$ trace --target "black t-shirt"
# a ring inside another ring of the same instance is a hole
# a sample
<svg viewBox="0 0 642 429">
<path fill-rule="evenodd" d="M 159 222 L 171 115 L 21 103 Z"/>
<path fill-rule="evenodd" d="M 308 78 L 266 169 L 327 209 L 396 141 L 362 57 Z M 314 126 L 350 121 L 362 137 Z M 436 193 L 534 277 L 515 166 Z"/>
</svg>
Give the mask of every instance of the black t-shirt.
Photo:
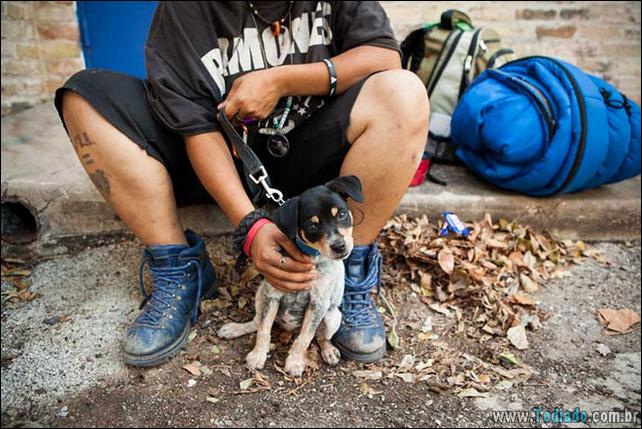
<svg viewBox="0 0 642 429">
<path fill-rule="evenodd" d="M 273 35 L 269 25 L 253 15 L 246 1 L 229 1 L 175 2 L 159 2 L 146 43 L 145 50 L 148 79 L 145 83 L 148 100 L 157 118 L 169 129 L 184 135 L 221 130 L 216 118 L 217 106 L 225 97 L 234 80 L 245 73 L 286 64 L 300 64 L 316 62 L 335 56 L 357 46 L 370 45 L 399 50 L 387 16 L 377 1 L 339 1 L 335 2 L 294 1 L 290 15 L 283 24 L 284 29 L 278 38 Z M 291 110 L 283 130 L 285 134 L 324 104 L 324 97 L 294 97 Z M 262 17 L 270 22 L 281 18 L 288 13 L 289 1 L 270 2 L 254 2 Z M 279 116 L 286 102 L 282 98 L 272 114 Z M 261 126 L 271 127 L 273 118 L 268 118 Z"/>
</svg>

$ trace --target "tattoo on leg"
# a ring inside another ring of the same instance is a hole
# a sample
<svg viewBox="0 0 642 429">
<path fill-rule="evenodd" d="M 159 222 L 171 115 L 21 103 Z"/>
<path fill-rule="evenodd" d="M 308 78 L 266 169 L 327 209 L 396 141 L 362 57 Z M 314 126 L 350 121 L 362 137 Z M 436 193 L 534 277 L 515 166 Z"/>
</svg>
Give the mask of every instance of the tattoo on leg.
<svg viewBox="0 0 642 429">
<path fill-rule="evenodd" d="M 110 195 L 110 184 L 106 174 L 103 170 L 97 170 L 92 173 L 88 174 L 98 190 L 106 197 Z"/>
<path fill-rule="evenodd" d="M 82 147 L 90 146 L 94 144 L 94 142 L 90 140 L 86 132 L 83 132 L 82 135 L 82 139 L 79 139 L 79 146 Z"/>
<path fill-rule="evenodd" d="M 87 154 L 83 154 L 81 158 L 82 158 L 83 162 L 88 166 L 94 164 L 94 162 L 89 153 L 85 153 Z"/>
<path fill-rule="evenodd" d="M 78 134 L 71 139 L 72 144 L 76 150 L 79 150 L 80 148 L 90 146 L 94 144 L 94 142 L 90 140 L 86 132 L 82 132 L 82 134 Z"/>
</svg>

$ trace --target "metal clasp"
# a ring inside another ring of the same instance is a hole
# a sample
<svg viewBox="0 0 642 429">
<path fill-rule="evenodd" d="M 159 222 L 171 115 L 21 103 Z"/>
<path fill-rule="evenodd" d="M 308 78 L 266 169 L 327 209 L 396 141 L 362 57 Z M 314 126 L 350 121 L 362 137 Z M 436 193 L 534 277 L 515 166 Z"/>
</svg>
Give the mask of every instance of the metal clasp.
<svg viewBox="0 0 642 429">
<path fill-rule="evenodd" d="M 261 185 L 264 189 L 267 197 L 272 200 L 280 206 L 284 205 L 283 193 L 277 189 L 270 187 L 265 180 L 269 177 L 263 165 L 259 169 L 260 177 L 256 178 L 250 173 L 248 175 L 253 182 L 258 185 Z"/>
</svg>

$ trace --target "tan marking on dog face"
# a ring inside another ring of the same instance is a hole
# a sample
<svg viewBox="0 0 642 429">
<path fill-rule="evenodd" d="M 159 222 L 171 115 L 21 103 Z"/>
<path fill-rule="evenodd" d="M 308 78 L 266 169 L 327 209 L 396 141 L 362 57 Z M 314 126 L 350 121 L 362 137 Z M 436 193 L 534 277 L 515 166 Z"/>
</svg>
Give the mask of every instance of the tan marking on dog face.
<svg viewBox="0 0 642 429">
<path fill-rule="evenodd" d="M 331 209 L 331 213 L 333 217 L 337 217 L 336 216 L 339 211 L 340 210 L 336 207 L 334 207 Z"/>
<path fill-rule="evenodd" d="M 308 240 L 303 229 L 299 230 L 299 235 L 302 240 L 308 245 L 313 248 L 319 251 L 319 252 L 323 252 L 326 246 L 326 238 L 325 233 L 323 236 L 320 240 L 316 242 L 312 242 Z"/>
<path fill-rule="evenodd" d="M 338 231 L 340 235 L 344 237 L 345 240 L 352 238 L 353 227 L 348 227 L 350 228 L 338 228 Z"/>
<path fill-rule="evenodd" d="M 320 223 L 320 219 L 316 216 L 314 216 L 310 219 L 311 221 L 312 222 L 317 224 Z"/>
</svg>

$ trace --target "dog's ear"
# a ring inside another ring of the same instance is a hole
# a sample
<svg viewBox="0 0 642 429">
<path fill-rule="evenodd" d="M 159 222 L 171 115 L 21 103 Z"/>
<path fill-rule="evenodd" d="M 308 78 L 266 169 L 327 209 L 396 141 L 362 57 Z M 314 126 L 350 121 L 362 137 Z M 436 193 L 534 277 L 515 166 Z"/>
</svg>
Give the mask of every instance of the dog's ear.
<svg viewBox="0 0 642 429">
<path fill-rule="evenodd" d="M 349 197 L 355 201 L 362 204 L 364 200 L 363 195 L 361 183 L 358 177 L 351 175 L 349 176 L 345 176 L 339 177 L 329 182 L 324 185 L 330 189 L 342 195 L 344 198 Z"/>
<path fill-rule="evenodd" d="M 282 232 L 289 238 L 293 240 L 297 236 L 298 230 L 298 207 L 299 197 L 294 197 L 289 199 L 281 206 L 277 208 L 270 214 L 269 219 L 273 221 Z"/>
</svg>

